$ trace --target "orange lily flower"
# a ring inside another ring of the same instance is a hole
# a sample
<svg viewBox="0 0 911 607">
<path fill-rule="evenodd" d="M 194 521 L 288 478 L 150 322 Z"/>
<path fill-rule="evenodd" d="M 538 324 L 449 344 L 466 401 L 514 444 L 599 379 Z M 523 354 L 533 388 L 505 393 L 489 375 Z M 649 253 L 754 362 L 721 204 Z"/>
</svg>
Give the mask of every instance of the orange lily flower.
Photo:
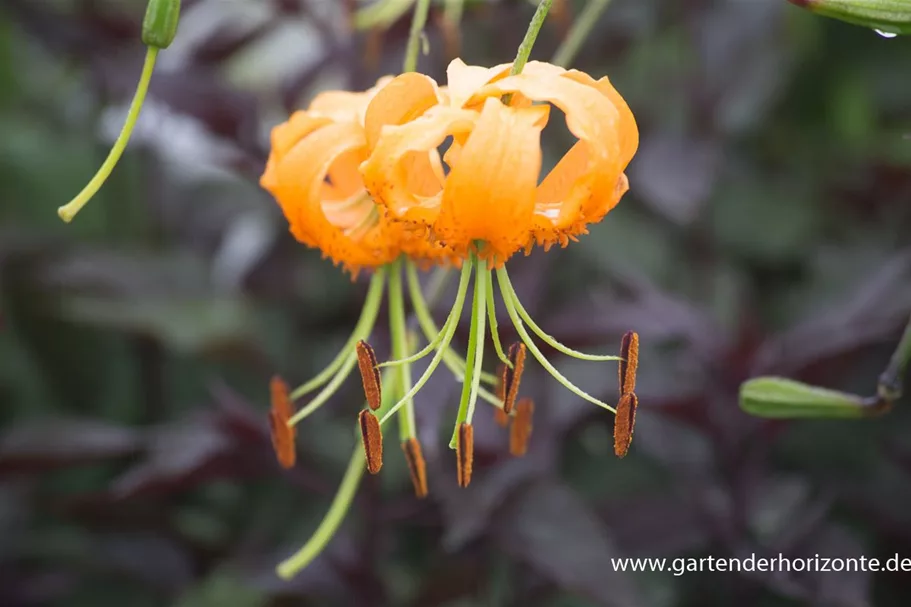
<svg viewBox="0 0 911 607">
<path fill-rule="evenodd" d="M 442 99 L 434 80 L 420 74 L 410 73 L 398 77 L 381 79 L 374 88 L 362 93 L 331 91 L 318 95 L 306 110 L 294 113 L 288 121 L 274 128 L 271 137 L 272 149 L 260 184 L 273 195 L 285 214 L 294 237 L 307 246 L 320 249 L 322 253 L 354 274 L 362 267 L 375 268 L 392 262 L 403 253 L 422 260 L 432 260 L 448 254 L 441 245 L 433 245 L 420 234 L 399 223 L 390 222 L 384 209 L 377 207 L 364 186 L 358 167 L 369 155 L 381 129 L 387 124 L 400 124 L 422 113 Z M 409 185 L 421 192 L 421 184 L 412 180 Z"/>
<path fill-rule="evenodd" d="M 497 267 L 520 249 L 530 250 L 536 243 L 547 248 L 557 243 L 563 246 L 587 230 L 587 224 L 598 222 L 617 204 L 629 185 L 623 172 L 638 148 L 638 131 L 631 111 L 606 77 L 596 81 L 585 73 L 531 61 L 520 75 L 509 76 L 509 64 L 488 69 L 465 65 L 457 59 L 449 66 L 448 104 L 434 107 L 408 123 L 385 128 L 368 160 L 360 167 L 368 189 L 394 220 L 425 231 L 465 259 L 471 250 Z M 567 127 L 579 140 L 538 184 L 541 170 L 540 134 L 549 117 L 549 103 L 564 111 Z M 450 169 L 448 176 L 438 167 L 434 189 L 421 177 L 422 191 L 413 188 L 413 159 L 431 155 L 450 135 L 454 141 L 443 159 Z M 484 241 L 484 247 L 477 251 L 476 241 Z M 498 101 L 506 95 L 510 105 Z"/>
</svg>

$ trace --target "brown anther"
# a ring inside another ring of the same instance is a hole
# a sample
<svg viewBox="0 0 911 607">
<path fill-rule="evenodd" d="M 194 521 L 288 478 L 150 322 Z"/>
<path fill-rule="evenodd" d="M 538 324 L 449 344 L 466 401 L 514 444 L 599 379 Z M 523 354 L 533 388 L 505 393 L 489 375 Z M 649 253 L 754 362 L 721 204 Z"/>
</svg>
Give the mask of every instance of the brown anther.
<svg viewBox="0 0 911 607">
<path fill-rule="evenodd" d="M 496 407 L 494 417 L 497 425 L 503 428 L 508 427 L 510 420 L 510 416 L 502 408 Z"/>
<path fill-rule="evenodd" d="M 457 465 L 458 483 L 460 487 L 467 487 L 471 480 L 473 464 L 473 428 L 471 424 L 463 423 L 459 427 L 459 432 L 457 444 Z"/>
<path fill-rule="evenodd" d="M 370 410 L 362 410 L 359 415 L 359 422 L 365 454 L 367 469 L 370 474 L 376 474 L 381 470 L 383 462 L 383 447 L 382 434 L 378 418 Z"/>
<path fill-rule="evenodd" d="M 504 410 L 506 414 L 511 413 L 516 401 L 523 371 L 526 354 L 526 347 L 524 343 L 520 342 L 516 342 L 510 346 L 507 355 L 514 368 L 510 369 L 507 365 L 503 365 L 501 369 L 500 381 L 503 386 L 502 390 L 503 396 Z"/>
<path fill-rule="evenodd" d="M 402 448 L 405 454 L 411 478 L 415 493 L 418 498 L 423 498 L 427 496 L 428 490 L 425 461 L 423 457 L 420 443 L 414 436 L 402 443 Z"/>
<path fill-rule="evenodd" d="M 296 428 L 287 424 L 293 413 L 293 409 L 287 384 L 278 376 L 273 376 L 270 383 L 271 405 L 269 416 L 272 444 L 279 464 L 284 468 L 288 469 L 294 466 L 296 458 L 295 440 L 296 436 Z"/>
<path fill-rule="evenodd" d="M 357 359 L 368 406 L 373 411 L 377 410 L 381 405 L 381 378 L 377 363 L 375 352 L 371 346 L 364 340 L 360 340 L 356 346 Z"/>
<path fill-rule="evenodd" d="M 622 458 L 627 454 L 633 437 L 638 399 L 635 393 L 631 392 L 622 396 L 619 401 L 616 411 L 614 427 L 614 449 L 616 456 Z"/>
<path fill-rule="evenodd" d="M 619 388 L 621 396 L 634 392 L 636 383 L 636 375 L 638 366 L 639 340 L 637 332 L 629 331 L 622 336 L 620 355 L 622 359 L 619 365 Z"/>
<path fill-rule="evenodd" d="M 533 426 L 532 422 L 534 410 L 534 404 L 531 398 L 523 398 L 516 404 L 516 413 L 511 426 L 510 435 L 510 454 L 517 457 L 526 455 L 529 440 L 532 432 Z"/>
</svg>

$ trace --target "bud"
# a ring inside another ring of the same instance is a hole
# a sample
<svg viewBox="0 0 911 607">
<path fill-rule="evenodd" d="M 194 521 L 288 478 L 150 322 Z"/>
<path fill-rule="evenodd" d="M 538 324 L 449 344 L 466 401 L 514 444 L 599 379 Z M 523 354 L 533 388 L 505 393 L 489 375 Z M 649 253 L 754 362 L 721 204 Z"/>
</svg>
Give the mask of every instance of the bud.
<svg viewBox="0 0 911 607">
<path fill-rule="evenodd" d="M 887 36 L 902 34 L 911 34 L 911 3 L 907 0 L 788 0 L 793 4 L 805 8 L 814 13 L 824 16 L 835 18 L 849 23 L 874 29 Z"/>
<path fill-rule="evenodd" d="M 180 0 L 149 0 L 142 26 L 142 42 L 147 46 L 165 50 L 173 41 L 176 35 L 180 11 Z"/>
<path fill-rule="evenodd" d="M 761 417 L 781 419 L 798 418 L 861 418 L 880 414 L 887 410 L 877 398 L 867 399 L 855 395 L 818 387 L 779 377 L 760 377 L 745 382 L 740 388 L 740 407 L 748 413 Z"/>
</svg>

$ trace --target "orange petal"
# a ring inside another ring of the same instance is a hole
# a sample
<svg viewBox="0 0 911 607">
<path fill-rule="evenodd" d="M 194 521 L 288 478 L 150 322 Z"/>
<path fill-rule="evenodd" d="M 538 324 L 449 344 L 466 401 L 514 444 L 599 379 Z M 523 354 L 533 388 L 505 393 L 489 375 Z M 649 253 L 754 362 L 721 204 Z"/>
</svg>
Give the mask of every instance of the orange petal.
<svg viewBox="0 0 911 607">
<path fill-rule="evenodd" d="M 366 188 L 380 205 L 384 206 L 393 219 L 417 226 L 430 227 L 439 213 L 440 185 L 430 157 L 447 136 L 452 135 L 458 138 L 464 138 L 474 125 L 478 113 L 470 111 L 454 109 L 446 106 L 435 106 L 420 117 L 403 125 L 385 127 L 370 156 L 360 167 Z M 437 181 L 437 196 L 430 195 L 428 184 Z"/>
<path fill-rule="evenodd" d="M 454 164 L 445 184 L 439 217 L 433 226 L 435 236 L 460 253 L 467 252 L 474 241 L 480 240 L 486 243 L 481 255 L 496 264 L 504 262 L 527 243 L 530 234 L 538 176 L 541 164 L 540 135 L 549 113 L 549 106 L 537 106 L 521 109 L 506 107 L 495 97 L 486 101 L 474 129 L 463 146 L 458 162 Z"/>
<path fill-rule="evenodd" d="M 353 269 L 362 266 L 376 266 L 390 261 L 390 248 L 379 222 L 371 213 L 376 213 L 374 205 L 365 192 L 357 192 L 348 200 L 324 200 L 325 178 L 337 161 L 360 163 L 366 151 L 363 129 L 355 123 L 347 122 L 327 125 L 314 131 L 291 149 L 275 166 L 276 186 L 270 190 L 282 206 L 295 235 L 302 234 L 334 260 Z"/>
<path fill-rule="evenodd" d="M 382 127 L 386 125 L 399 125 L 410 121 L 422 114 L 431 107 L 440 103 L 436 82 L 424 75 L 412 72 L 399 75 L 379 89 L 367 107 L 364 120 L 367 144 L 372 149 L 379 137 Z"/>
</svg>

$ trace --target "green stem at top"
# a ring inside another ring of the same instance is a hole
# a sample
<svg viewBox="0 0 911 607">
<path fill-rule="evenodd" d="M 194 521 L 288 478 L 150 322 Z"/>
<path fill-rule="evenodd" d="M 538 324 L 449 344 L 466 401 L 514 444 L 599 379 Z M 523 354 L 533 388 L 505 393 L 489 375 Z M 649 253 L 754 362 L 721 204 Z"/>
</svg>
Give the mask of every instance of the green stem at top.
<svg viewBox="0 0 911 607">
<path fill-rule="evenodd" d="M 520 45 L 510 73 L 510 75 L 516 75 L 522 72 L 527 62 L 538 35 L 545 21 L 552 4 L 554 0 L 541 0 L 532 19 L 526 32 L 525 36 Z"/>
<path fill-rule="evenodd" d="M 403 64 L 403 73 L 413 72 L 416 71 L 421 38 L 427 21 L 429 10 L 430 0 L 417 0 L 412 21 Z"/>
<path fill-rule="evenodd" d="M 58 208 L 58 215 L 64 222 L 69 223 L 97 192 L 109 177 L 119 160 L 128 143 L 141 111 L 146 95 L 159 51 L 159 47 L 148 47 L 141 76 L 125 122 L 119 135 L 103 164 L 95 175 L 79 194 L 67 204 Z"/>
</svg>

